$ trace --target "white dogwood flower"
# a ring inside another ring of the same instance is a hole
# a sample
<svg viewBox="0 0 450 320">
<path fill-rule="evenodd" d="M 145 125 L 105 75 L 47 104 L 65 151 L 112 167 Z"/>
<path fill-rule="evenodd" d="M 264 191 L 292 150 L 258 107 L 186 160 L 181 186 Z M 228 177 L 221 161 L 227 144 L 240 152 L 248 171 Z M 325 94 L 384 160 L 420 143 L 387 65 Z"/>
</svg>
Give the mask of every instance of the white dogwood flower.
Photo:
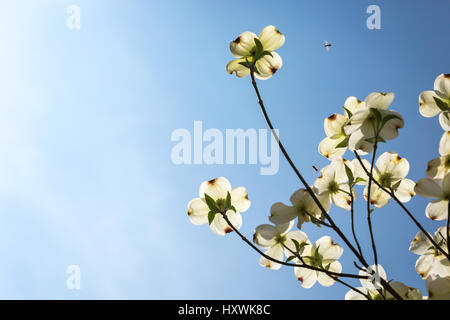
<svg viewBox="0 0 450 320">
<path fill-rule="evenodd" d="M 394 98 L 394 93 L 389 93 L 373 92 L 366 97 L 364 106 L 365 107 L 353 114 L 348 123 L 344 128 L 345 134 L 350 136 L 348 143 L 350 150 L 354 151 L 358 151 L 362 154 L 366 154 L 372 152 L 376 136 L 378 141 L 385 141 L 395 139 L 398 135 L 398 130 L 404 126 L 404 121 L 400 114 L 394 111 L 386 109 L 391 105 Z"/>
<path fill-rule="evenodd" d="M 301 188 L 292 195 L 290 199 L 292 206 L 286 205 L 280 202 L 273 204 L 271 208 L 271 214 L 269 218 L 270 221 L 275 224 L 281 224 L 290 222 L 298 218 L 297 228 L 301 229 L 303 223 L 309 222 L 313 219 L 322 220 L 322 211 L 313 199 L 309 192 L 305 189 Z M 327 213 L 331 205 L 329 195 L 320 196 L 315 192 L 316 196 Z M 315 189 L 313 186 L 313 192 Z"/>
<path fill-rule="evenodd" d="M 263 29 L 258 37 L 253 33 L 248 31 L 243 33 L 234 40 L 230 42 L 230 51 L 237 59 L 231 61 L 227 64 L 226 69 L 229 74 L 235 73 L 237 77 L 242 78 L 250 74 L 249 64 L 252 64 L 256 59 L 255 68 L 255 77 L 261 80 L 266 80 L 273 76 L 282 66 L 282 60 L 278 53 L 274 51 L 280 48 L 285 43 L 285 37 L 278 29 L 273 26 L 268 26 Z"/>
<path fill-rule="evenodd" d="M 267 249 L 265 253 L 266 255 L 279 261 L 284 261 L 284 255 L 288 257 L 294 255 L 287 249 L 289 249 L 296 253 L 296 246 L 292 240 L 296 240 L 298 244 L 305 243 L 309 243 L 308 237 L 304 232 L 296 230 L 297 231 L 290 231 L 295 221 L 290 221 L 290 222 L 273 226 L 274 225 L 265 224 L 258 226 L 255 230 L 253 240 L 255 244 L 262 248 Z M 259 261 L 260 265 L 277 271 L 281 266 L 281 264 L 270 260 L 262 256 Z"/>
<path fill-rule="evenodd" d="M 434 90 L 425 91 L 420 94 L 419 99 L 419 110 L 422 116 L 427 117 L 433 117 L 439 114 L 439 121 L 443 130 L 450 131 L 450 74 L 441 74 L 435 79 L 434 86 Z"/>
<path fill-rule="evenodd" d="M 208 223 L 210 209 L 204 196 L 207 195 L 213 199 L 219 208 L 225 205 L 228 193 L 231 197 L 231 204 L 236 211 L 230 210 L 226 211 L 226 215 L 235 228 L 239 229 L 242 224 L 242 218 L 240 213 L 247 211 L 250 206 L 247 190 L 243 187 L 239 187 L 232 189 L 229 181 L 225 177 L 221 177 L 212 180 L 203 182 L 200 186 L 199 191 L 199 198 L 195 198 L 190 201 L 188 205 L 188 215 L 191 222 L 195 225 L 202 225 Z M 210 223 L 210 227 L 213 232 L 218 235 L 224 235 L 233 231 L 219 212 Z"/>
<path fill-rule="evenodd" d="M 417 194 L 423 197 L 428 198 L 435 199 L 427 205 L 426 210 L 426 216 L 432 220 L 440 221 L 448 218 L 448 208 L 450 197 L 450 173 L 447 173 L 442 180 L 438 181 L 428 178 L 423 178 L 419 180 L 416 184 L 414 189 Z"/>
<path fill-rule="evenodd" d="M 304 246 L 301 256 L 305 264 L 319 268 L 323 268 L 331 272 L 340 273 L 342 270 L 342 266 L 338 260 L 343 253 L 343 248 L 337 244 L 328 236 L 324 236 L 317 240 L 314 245 L 308 245 Z M 294 271 L 297 278 L 301 283 L 302 287 L 306 288 L 310 288 L 318 281 L 323 286 L 328 287 L 334 284 L 336 281 L 324 272 L 299 267 L 295 267 Z"/>
<path fill-rule="evenodd" d="M 350 192 L 353 192 L 354 198 L 356 200 L 356 194 L 350 187 L 348 178 L 345 167 L 346 166 L 353 171 L 353 163 L 340 157 L 333 157 L 333 158 L 330 164 L 321 170 L 321 176 L 317 178 L 314 184 L 318 194 L 323 197 L 329 196 L 335 205 L 346 210 L 351 210 L 351 199 Z"/>
<path fill-rule="evenodd" d="M 320 142 L 318 149 L 320 154 L 321 154 L 328 158 L 332 156 L 342 156 L 347 149 L 348 143 L 348 135 L 345 133 L 344 128 L 347 124 L 352 114 L 355 113 L 365 107 L 365 103 L 360 101 L 355 97 L 351 96 L 346 100 L 343 108 L 345 111 L 344 115 L 335 113 L 324 120 L 324 129 L 327 137 Z"/>
<path fill-rule="evenodd" d="M 369 278 L 360 280 L 362 287 L 355 288 L 368 296 L 373 300 L 393 300 L 395 299 L 393 295 L 382 287 L 380 280 L 383 279 L 387 282 L 387 276 L 384 268 L 380 265 L 374 265 L 369 267 L 367 271 L 360 270 L 359 275 L 362 276 L 368 276 Z M 419 289 L 410 287 L 400 282 L 390 282 L 391 287 L 405 300 L 422 300 L 422 294 Z M 366 300 L 367 298 L 356 291 L 350 289 L 345 296 L 345 300 Z"/>
<path fill-rule="evenodd" d="M 418 274 L 424 279 L 426 279 L 430 276 L 438 276 L 445 277 L 450 276 L 450 262 L 444 254 L 434 246 L 422 231 L 419 231 L 411 243 L 409 250 L 414 253 L 420 256 L 416 263 L 415 267 Z M 443 226 L 438 228 L 433 237 L 433 240 L 447 253 L 447 236 L 446 227 Z"/>
<path fill-rule="evenodd" d="M 450 131 L 446 131 L 443 135 L 440 142 L 439 152 L 441 156 L 434 159 L 428 162 L 426 174 L 428 178 L 432 179 L 439 180 L 443 179 L 446 174 L 450 172 Z"/>
<path fill-rule="evenodd" d="M 425 283 L 428 294 L 428 300 L 450 300 L 450 277 L 436 278 L 431 276 L 427 278 Z"/>
<path fill-rule="evenodd" d="M 379 184 L 385 188 L 393 190 L 396 197 L 402 202 L 408 202 L 415 194 L 414 189 L 415 183 L 411 180 L 406 178 L 410 167 L 409 162 L 404 158 L 399 157 L 397 153 L 390 151 L 382 154 L 377 160 L 373 172 L 373 177 Z M 384 191 L 374 182 L 372 182 L 371 187 L 370 202 L 377 207 L 384 207 L 389 201 L 391 197 L 388 193 Z M 367 183 L 364 193 L 364 196 L 367 201 L 368 198 L 368 192 L 369 188 Z M 366 167 L 370 172 L 370 165 Z"/>
</svg>

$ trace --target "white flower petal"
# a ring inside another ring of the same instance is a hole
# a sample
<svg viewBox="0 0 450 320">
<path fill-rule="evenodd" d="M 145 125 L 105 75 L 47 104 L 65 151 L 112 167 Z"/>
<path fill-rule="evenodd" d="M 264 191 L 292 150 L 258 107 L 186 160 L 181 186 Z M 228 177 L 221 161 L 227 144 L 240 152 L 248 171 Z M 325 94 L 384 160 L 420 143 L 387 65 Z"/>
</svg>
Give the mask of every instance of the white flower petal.
<svg viewBox="0 0 450 320">
<path fill-rule="evenodd" d="M 383 118 L 387 117 L 396 116 L 396 117 L 391 119 L 387 121 L 381 130 L 379 134 L 382 139 L 386 140 L 392 140 L 398 137 L 399 133 L 398 131 L 399 129 L 404 127 L 404 120 L 402 116 L 398 113 L 394 111 L 390 110 L 381 110 L 380 112 Z"/>
<path fill-rule="evenodd" d="M 428 162 L 426 174 L 427 178 L 438 180 L 439 180 L 443 179 L 445 175 L 449 172 L 450 166 L 448 166 L 447 164 L 448 168 L 446 168 L 446 163 L 450 163 L 450 158 L 447 154 L 447 156 L 438 157 Z"/>
<path fill-rule="evenodd" d="M 226 69 L 227 73 L 231 74 L 235 73 L 237 77 L 242 78 L 247 77 L 250 73 L 250 69 L 246 67 L 241 64 L 242 62 L 246 62 L 244 58 L 239 58 L 241 59 L 236 59 L 231 61 L 226 65 Z"/>
<path fill-rule="evenodd" d="M 246 188 L 242 187 L 237 187 L 232 190 L 230 194 L 231 196 L 231 202 L 232 206 L 234 206 L 237 211 L 242 213 L 248 210 L 250 206 L 250 202 L 248 199 L 248 194 Z"/>
<path fill-rule="evenodd" d="M 435 199 L 439 199 L 443 197 L 443 193 L 441 188 L 434 180 L 427 178 L 422 178 L 417 182 L 415 187 L 414 189 L 415 193 L 423 197 L 428 198 Z"/>
<path fill-rule="evenodd" d="M 271 214 L 269 218 L 270 221 L 275 224 L 284 224 L 289 222 L 293 220 L 297 217 L 297 211 L 296 207 L 288 206 L 280 202 L 276 202 L 278 203 L 273 204 L 271 208 Z"/>
<path fill-rule="evenodd" d="M 344 147 L 336 148 L 338 145 L 346 139 L 346 136 L 341 136 L 341 137 L 334 139 L 327 137 L 322 140 L 319 145 L 318 148 L 319 153 L 326 157 L 326 158 L 330 158 L 334 156 L 341 156 L 346 152 L 347 148 L 348 147 Z"/>
<path fill-rule="evenodd" d="M 415 186 L 415 182 L 409 179 L 402 179 L 399 186 L 398 187 L 394 192 L 396 196 L 401 202 L 405 203 L 409 201 L 414 196 L 415 196 L 414 188 Z"/>
<path fill-rule="evenodd" d="M 195 225 L 199 225 L 206 224 L 208 221 L 208 214 L 210 210 L 209 209 L 205 201 L 199 198 L 195 198 L 190 201 L 188 205 L 188 215 L 191 222 Z"/>
<path fill-rule="evenodd" d="M 263 46 L 264 50 L 272 51 L 278 49 L 283 45 L 285 41 L 285 37 L 276 27 L 269 25 L 264 28 L 261 32 L 259 36 L 259 40 L 260 40 Z"/>
<path fill-rule="evenodd" d="M 351 290 L 347 292 L 345 296 L 345 300 L 367 300 L 365 296 L 361 295 L 360 293 L 353 290 Z M 367 294 L 367 289 L 363 287 L 357 287 L 358 290 L 365 294 Z"/>
<path fill-rule="evenodd" d="M 422 231 L 419 231 L 411 243 L 409 249 L 409 251 L 418 255 L 422 255 L 428 252 L 428 248 L 432 245 L 428 238 L 426 236 Z"/>
<path fill-rule="evenodd" d="M 450 300 L 450 277 L 441 278 L 437 278 L 435 279 L 431 277 L 430 277 L 426 279 L 426 288 L 428 292 L 428 299 L 431 300 Z"/>
<path fill-rule="evenodd" d="M 279 224 L 275 225 L 275 229 L 277 230 L 277 234 L 281 236 L 282 236 L 289 232 L 289 230 L 293 227 L 294 223 L 294 221 L 289 221 L 289 222 L 281 224 Z"/>
<path fill-rule="evenodd" d="M 373 182 L 372 182 L 371 186 L 370 203 L 378 208 L 381 208 L 388 204 L 389 201 L 391 197 L 390 198 L 389 194 L 384 191 L 380 188 Z M 367 184 L 364 190 L 364 197 L 367 201 L 368 197 L 368 186 Z"/>
<path fill-rule="evenodd" d="M 218 235 L 223 236 L 228 233 L 233 232 L 233 230 L 228 224 L 222 216 L 221 214 L 216 214 L 214 219 L 211 224 L 210 227 L 213 232 Z M 240 229 L 240 228 L 242 224 L 242 216 L 237 211 L 236 213 L 230 210 L 229 209 L 226 214 L 230 222 L 236 229 Z"/>
<path fill-rule="evenodd" d="M 257 36 L 252 32 L 251 32 L 245 31 L 247 32 L 244 32 L 234 40 L 230 42 L 230 50 L 232 54 L 236 57 L 240 58 L 241 57 L 246 57 L 251 55 L 256 45 L 254 40 Z"/>
<path fill-rule="evenodd" d="M 372 152 L 373 150 L 373 143 L 367 141 L 365 140 L 373 137 L 373 133 L 367 132 L 371 130 L 366 127 L 359 129 L 351 134 L 349 139 L 348 146 L 351 151 L 357 151 L 361 155 L 365 155 Z"/>
<path fill-rule="evenodd" d="M 319 248 L 319 252 L 324 260 L 336 260 L 340 258 L 342 256 L 343 252 L 343 248 L 339 245 L 333 242 L 332 238 L 329 236 L 324 236 L 322 237 L 316 241 L 315 246 Z"/>
<path fill-rule="evenodd" d="M 282 66 L 282 60 L 278 53 L 274 52 L 271 52 L 272 56 L 268 55 L 266 55 L 263 57 L 257 60 L 256 63 L 255 77 L 261 80 L 265 80 L 269 78 L 279 70 Z"/>
<path fill-rule="evenodd" d="M 437 221 L 441 221 L 447 219 L 448 211 L 448 201 L 446 200 L 436 200 L 429 203 L 426 208 L 426 216 L 432 220 Z"/>
<path fill-rule="evenodd" d="M 427 117 L 433 117 L 440 113 L 442 111 L 441 110 L 437 105 L 434 99 L 438 97 L 434 91 L 425 91 L 420 94 L 419 99 L 419 111 L 422 116 Z"/>
<path fill-rule="evenodd" d="M 283 261 L 284 259 L 283 247 L 279 244 L 277 244 L 269 249 L 269 250 L 265 252 L 266 255 L 270 257 L 279 261 Z M 281 268 L 281 264 L 278 263 L 270 260 L 262 256 L 261 255 L 260 262 L 259 260 L 260 265 L 268 268 L 273 270 L 277 270 Z"/>
<path fill-rule="evenodd" d="M 404 158 L 399 157 L 397 153 L 390 151 L 384 153 L 377 159 L 376 164 L 376 168 L 379 173 L 390 173 L 395 181 L 396 180 L 405 178 L 409 171 L 410 167 L 409 162 Z"/>
<path fill-rule="evenodd" d="M 263 224 L 258 226 L 255 230 L 255 232 L 253 238 L 253 242 L 257 245 L 263 248 L 267 248 L 272 247 L 275 243 L 275 238 L 277 235 L 277 231 L 274 226 L 267 224 Z"/>
<path fill-rule="evenodd" d="M 384 110 L 388 108 L 391 104 L 394 98 L 394 94 L 392 93 L 373 92 L 367 96 L 365 100 L 366 107 L 369 108 L 381 109 Z"/>
<path fill-rule="evenodd" d="M 295 267 L 294 270 L 297 280 L 301 282 L 301 286 L 305 288 L 311 288 L 316 283 L 317 279 L 317 272 L 313 270 L 305 268 Z"/>
<path fill-rule="evenodd" d="M 400 282 L 396 281 L 390 283 L 391 287 L 405 300 L 422 300 L 423 298 L 421 291 L 417 288 L 413 288 L 406 285 Z M 394 299 L 394 297 L 388 291 L 386 294 L 387 295 L 387 299 L 392 298 L 390 299 Z"/>
<path fill-rule="evenodd" d="M 441 112 L 439 116 L 439 122 L 441 126 L 444 131 L 450 131 L 450 113 L 448 112 Z"/>
<path fill-rule="evenodd" d="M 358 159 L 354 158 L 352 161 L 354 168 L 354 173 L 353 171 L 354 177 L 355 179 L 359 177 L 365 180 L 357 183 L 359 185 L 365 185 L 368 183 L 369 179 L 364 169 L 365 168 L 367 170 L 370 172 L 371 165 L 370 164 L 366 159 L 361 159 L 362 162 L 364 166 L 364 168 L 362 166 Z"/>
<path fill-rule="evenodd" d="M 446 131 L 441 138 L 439 148 L 439 152 L 441 156 L 446 155 L 450 153 L 450 131 Z"/>
<path fill-rule="evenodd" d="M 434 262 L 434 259 L 432 255 L 428 254 L 429 255 L 424 255 L 420 256 L 416 263 L 415 267 L 417 272 L 422 278 L 422 279 L 426 279 L 429 275 L 431 269 Z"/>
<path fill-rule="evenodd" d="M 318 280 L 318 281 L 322 286 L 327 287 L 332 286 L 335 282 L 335 280 L 325 273 L 323 272 L 319 272 L 317 276 Z M 329 271 L 337 273 L 340 273 L 342 270 L 342 265 L 337 261 L 335 261 L 330 264 Z"/>
<path fill-rule="evenodd" d="M 351 96 L 347 98 L 344 104 L 344 107 L 349 110 L 352 114 L 352 115 L 359 111 L 360 110 L 365 108 L 365 102 L 360 101 L 359 99 L 353 96 Z"/>
<path fill-rule="evenodd" d="M 286 240 L 283 244 L 292 251 L 296 252 L 296 247 L 293 241 L 291 240 L 296 240 L 299 244 L 304 243 L 309 243 L 308 236 L 304 232 L 297 230 L 296 231 L 292 231 L 287 233 L 286 236 Z M 285 252 L 286 256 L 291 256 L 292 254 L 289 250 L 285 249 Z M 302 253 L 301 251 L 300 254 Z"/>
<path fill-rule="evenodd" d="M 351 209 L 351 196 L 343 192 L 338 192 L 333 194 L 332 193 L 331 198 L 332 200 L 335 205 L 347 211 Z"/>
<path fill-rule="evenodd" d="M 212 180 L 203 182 L 200 186 L 199 192 L 199 196 L 200 198 L 204 198 L 206 193 L 207 194 L 214 200 L 221 199 L 226 199 L 228 191 L 229 192 L 231 192 L 231 185 L 229 181 L 225 178 L 224 177 L 220 177 Z"/>
<path fill-rule="evenodd" d="M 434 86 L 434 90 L 437 91 L 443 96 L 447 98 L 449 98 L 450 96 L 450 74 L 441 74 L 435 79 Z"/>
<path fill-rule="evenodd" d="M 328 137 L 332 137 L 339 136 L 343 134 L 343 128 L 348 121 L 348 117 L 347 116 L 335 113 L 324 120 L 324 128 L 325 132 Z"/>
</svg>

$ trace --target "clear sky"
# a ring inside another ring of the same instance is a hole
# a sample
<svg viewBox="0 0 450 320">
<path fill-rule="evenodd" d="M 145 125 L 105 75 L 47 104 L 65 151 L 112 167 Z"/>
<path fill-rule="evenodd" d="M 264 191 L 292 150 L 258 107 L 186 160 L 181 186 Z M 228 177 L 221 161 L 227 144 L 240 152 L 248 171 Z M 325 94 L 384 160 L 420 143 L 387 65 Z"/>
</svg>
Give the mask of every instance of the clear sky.
<svg viewBox="0 0 450 320">
<path fill-rule="evenodd" d="M 438 145 L 442 132 L 437 119 L 425 119 L 418 113 L 418 94 L 431 88 L 438 73 L 450 73 L 448 16 L 450 4 L 447 0 L 421 1 L 193 1 L 19 0 L 0 3 L 0 273 L 0 298 L 238 299 L 316 299 L 343 298 L 347 289 L 337 284 L 330 288 L 302 289 L 289 268 L 275 272 L 258 266 L 259 257 L 233 234 L 223 237 L 214 236 L 207 226 L 197 227 L 190 223 L 186 214 L 186 204 L 196 196 L 201 182 L 219 176 L 226 176 L 234 186 L 245 185 L 252 201 L 251 209 L 243 214 L 242 232 L 250 237 L 258 224 L 267 223 L 271 204 L 278 201 L 288 202 L 290 195 L 301 186 L 284 159 L 280 158 L 280 171 L 274 176 L 261 176 L 256 165 L 174 165 L 171 161 L 171 133 L 178 128 L 193 130 L 193 120 L 202 120 L 204 128 L 266 128 L 248 78 L 238 79 L 225 73 L 225 65 L 232 58 L 227 44 L 244 30 L 258 32 L 266 25 L 276 25 L 286 36 L 286 44 L 278 51 L 284 62 L 283 68 L 271 79 L 259 85 L 272 119 L 296 164 L 312 184 L 315 177 L 311 165 L 324 166 L 328 161 L 317 152 L 317 145 L 324 136 L 323 118 L 340 111 L 346 97 L 353 95 L 363 99 L 372 91 L 392 91 L 396 95 L 392 108 L 402 114 L 406 123 L 397 140 L 381 147 L 381 151 L 395 150 L 411 163 L 410 178 L 416 181 L 425 175 L 426 163 L 438 155 Z M 376 212 L 373 219 L 380 260 L 389 277 L 424 290 L 424 284 L 413 268 L 417 256 L 407 251 L 417 229 L 395 203 Z M 427 201 L 416 197 L 407 205 L 431 233 L 442 223 L 430 222 L 423 214 Z M 375 3 L 381 7 L 381 30 L 366 29 L 366 7 Z M 81 269 L 81 290 L 66 289 L 67 265 L 79 265 Z M 66 8 L 72 4 L 81 7 L 81 30 L 68 30 Z M 367 253 L 370 249 L 363 202 L 359 202 L 358 231 Z M 349 234 L 349 214 L 335 208 L 330 212 Z M 308 225 L 303 228 L 313 241 L 327 233 L 340 242 L 333 233 Z M 341 260 L 345 272 L 354 272 L 352 254 L 346 249 Z M 327 54 L 322 44 L 325 39 L 335 45 Z"/>
</svg>

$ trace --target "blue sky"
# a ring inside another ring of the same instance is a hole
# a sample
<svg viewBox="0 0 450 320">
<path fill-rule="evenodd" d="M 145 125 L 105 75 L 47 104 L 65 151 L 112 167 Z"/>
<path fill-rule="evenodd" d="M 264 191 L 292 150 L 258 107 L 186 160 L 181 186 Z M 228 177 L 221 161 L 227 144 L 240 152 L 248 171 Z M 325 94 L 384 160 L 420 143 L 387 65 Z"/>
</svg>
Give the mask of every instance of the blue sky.
<svg viewBox="0 0 450 320">
<path fill-rule="evenodd" d="M 261 176 L 256 165 L 174 165 L 169 157 L 172 148 L 171 133 L 178 128 L 193 130 L 193 120 L 202 120 L 204 128 L 266 128 L 248 78 L 238 79 L 225 73 L 225 64 L 232 59 L 227 43 L 245 30 L 258 32 L 266 25 L 276 25 L 286 36 L 286 43 L 279 51 L 284 66 L 272 79 L 260 83 L 260 89 L 272 119 L 296 164 L 311 184 L 315 177 L 310 165 L 324 166 L 328 161 L 317 153 L 317 145 L 324 136 L 322 119 L 340 110 L 347 97 L 353 95 L 362 99 L 372 91 L 392 91 L 397 95 L 391 108 L 403 114 L 406 124 L 398 139 L 382 147 L 381 151 L 395 150 L 411 163 L 410 179 L 417 180 L 424 175 L 427 162 L 438 155 L 438 145 L 442 132 L 437 119 L 425 119 L 418 113 L 418 94 L 432 88 L 436 75 L 449 72 L 448 14 L 450 5 L 446 0 L 424 1 L 225 1 L 146 1 L 20 0 L 0 3 L 0 42 L 0 151 L 0 298 L 119 299 L 318 299 L 342 298 L 347 290 L 339 284 L 327 289 L 317 285 L 309 290 L 301 288 L 290 269 L 284 268 L 276 272 L 259 267 L 257 255 L 232 234 L 225 237 L 214 236 L 207 226 L 195 227 L 186 216 L 186 204 L 196 196 L 201 182 L 219 176 L 226 176 L 234 186 L 246 186 L 252 201 L 251 209 L 244 213 L 242 232 L 251 237 L 255 226 L 267 222 L 271 203 L 287 200 L 300 186 L 284 159 L 280 159 L 280 169 L 277 175 Z M 423 282 L 414 271 L 416 256 L 408 252 L 408 245 L 418 230 L 393 202 L 373 216 L 380 261 L 390 277 L 424 290 Z M 407 205 L 431 233 L 442 224 L 426 220 L 423 212 L 428 201 L 416 197 Z M 67 290 L 65 272 L 68 265 L 80 265 L 82 290 Z M 71 3 L 81 7 L 81 30 L 72 30 L 66 28 L 67 8 Z M 381 30 L 368 30 L 366 8 L 373 3 L 381 7 Z M 370 249 L 363 202 L 359 202 L 358 230 L 368 257 Z M 331 213 L 347 234 L 350 228 L 348 212 L 334 209 Z M 313 241 L 330 232 L 308 225 L 303 229 Z M 346 249 L 341 260 L 346 272 L 353 272 L 351 253 Z M 328 54 L 321 45 L 326 39 L 335 45 Z"/>
</svg>

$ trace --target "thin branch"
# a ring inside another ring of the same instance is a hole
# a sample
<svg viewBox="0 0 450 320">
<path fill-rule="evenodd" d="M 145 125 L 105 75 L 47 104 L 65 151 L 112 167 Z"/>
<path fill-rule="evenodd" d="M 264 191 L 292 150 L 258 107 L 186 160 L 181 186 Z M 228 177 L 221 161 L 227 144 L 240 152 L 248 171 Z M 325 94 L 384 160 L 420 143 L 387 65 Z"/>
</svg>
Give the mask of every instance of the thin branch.
<svg viewBox="0 0 450 320">
<path fill-rule="evenodd" d="M 362 295 L 368 300 L 370 300 L 369 296 L 365 294 L 357 288 L 352 286 L 344 281 L 339 279 L 340 278 L 330 275 L 329 275 L 333 280 L 339 283 Z M 305 264 L 303 257 L 299 254 L 300 253 L 295 252 L 283 244 L 283 247 L 293 254 L 295 256 L 304 264 Z"/>
<path fill-rule="evenodd" d="M 265 258 L 273 262 L 281 264 L 286 266 L 304 268 L 316 271 L 324 272 L 331 276 L 352 278 L 359 279 L 368 279 L 368 276 L 363 276 L 351 274 L 343 273 L 338 273 L 319 268 L 305 264 L 295 264 L 278 260 L 269 256 L 263 252 L 258 248 L 249 240 L 241 233 L 239 231 L 230 221 L 225 213 L 221 213 L 222 216 L 227 223 L 240 238 L 245 242 L 253 249 Z"/>
<path fill-rule="evenodd" d="M 309 185 L 300 173 L 286 151 L 277 134 L 269 118 L 257 85 L 254 74 L 254 62 L 250 67 L 250 74 L 253 86 L 258 99 L 258 102 L 263 113 L 265 119 L 270 129 L 272 134 L 276 140 L 281 151 L 293 170 L 315 202 L 321 211 L 323 216 L 329 221 L 332 228 L 339 236 L 343 240 L 347 246 L 360 261 L 365 267 L 369 267 L 367 261 L 361 256 L 357 250 L 347 238 L 339 228 L 328 214 Z M 395 298 L 399 300 L 403 300 L 401 296 L 393 289 L 391 285 L 382 279 L 382 284 Z"/>
<path fill-rule="evenodd" d="M 450 200 L 448 203 L 447 222 L 446 226 L 447 232 L 446 231 L 447 239 L 446 237 L 447 249 L 447 250 L 450 255 Z M 450 262 L 450 257 L 447 257 L 449 260 Z"/>
<path fill-rule="evenodd" d="M 385 192 L 390 195 L 405 212 L 416 225 L 425 235 L 428 239 L 433 245 L 435 247 L 450 260 L 450 254 L 446 252 L 434 241 L 432 237 L 417 220 L 401 201 L 396 197 L 394 192 L 385 188 L 375 179 L 373 179 L 373 180 L 378 187 Z M 363 169 L 369 177 L 370 173 L 362 161 L 357 151 L 353 151 L 356 157 L 361 165 Z"/>
<path fill-rule="evenodd" d="M 255 79 L 254 72 L 254 65 L 251 65 L 250 70 L 250 75 L 252 80 L 252 84 L 258 99 L 258 102 L 263 113 L 265 119 L 274 137 L 277 142 L 280 149 L 293 170 L 315 202 L 321 211 L 323 216 L 330 222 L 331 227 L 341 238 L 346 244 L 349 248 L 358 258 L 365 266 L 368 266 L 367 262 L 360 256 L 358 251 L 354 247 L 328 214 L 319 200 L 307 182 L 301 174 L 291 159 L 284 146 L 280 140 L 269 118 L 264 104 L 262 99 Z"/>
<path fill-rule="evenodd" d="M 354 222 L 354 196 L 352 191 L 350 196 L 351 198 L 351 223 L 352 233 L 358 249 L 360 255 L 363 256 L 362 250 L 356 235 L 355 227 Z"/>
<path fill-rule="evenodd" d="M 374 258 L 375 265 L 378 266 L 378 259 L 376 247 L 372 225 L 371 218 L 371 198 L 370 200 L 371 194 L 371 189 L 373 178 L 373 171 L 376 154 L 378 145 L 377 140 L 377 135 L 375 135 L 375 140 L 374 147 L 371 164 L 369 179 L 368 183 L 367 206 L 367 221 L 368 223 L 371 240 L 372 247 Z"/>
</svg>

